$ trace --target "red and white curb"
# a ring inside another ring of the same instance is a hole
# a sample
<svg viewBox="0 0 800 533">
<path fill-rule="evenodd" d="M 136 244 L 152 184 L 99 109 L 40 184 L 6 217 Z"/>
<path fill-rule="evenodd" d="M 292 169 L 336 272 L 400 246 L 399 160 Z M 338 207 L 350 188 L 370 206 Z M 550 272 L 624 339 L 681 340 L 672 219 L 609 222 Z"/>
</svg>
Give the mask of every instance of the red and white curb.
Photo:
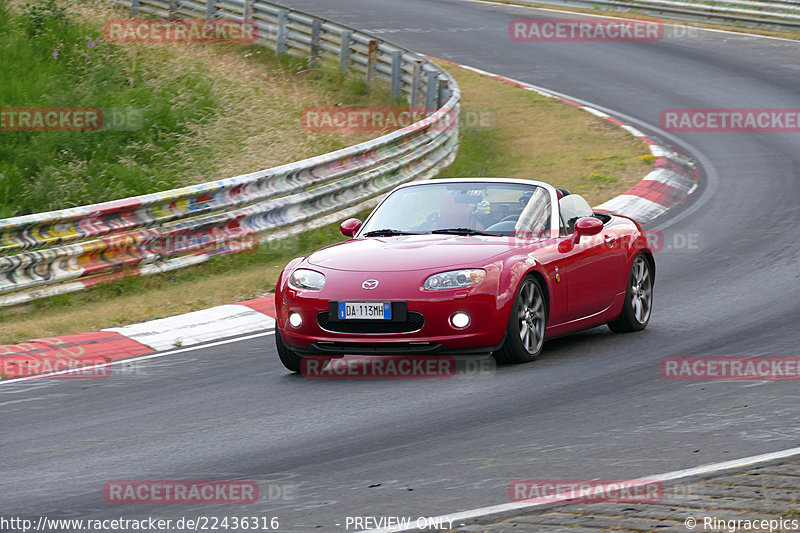
<svg viewBox="0 0 800 533">
<path fill-rule="evenodd" d="M 103 331 L 115 332 L 158 351 L 219 340 L 221 336 L 232 337 L 274 328 L 275 319 L 241 304 L 229 304 L 170 317 L 122 327 L 105 329 Z"/>
<path fill-rule="evenodd" d="M 274 301 L 272 295 L 262 298 L 207 309 L 131 325 L 94 332 L 40 339 L 16 345 L 0 345 L 0 381 L 82 367 L 155 353 L 273 329 L 275 325 Z M 643 223 L 648 222 L 682 202 L 696 190 L 699 174 L 693 163 L 678 151 L 659 145 L 640 131 L 595 108 L 583 105 L 530 84 L 446 60 L 442 61 L 480 74 L 511 83 L 523 88 L 579 108 L 615 124 L 647 143 L 655 160 L 654 168 L 643 180 L 623 194 L 595 207 L 595 209 L 629 216 Z"/>
<path fill-rule="evenodd" d="M 261 298 L 207 309 L 122 327 L 105 329 L 99 332 L 91 332 L 41 339 L 14 345 L 0 345 L 0 381 L 56 373 L 60 378 L 71 372 L 78 378 L 86 375 L 78 370 L 180 347 L 185 347 L 252 333 L 272 330 L 275 326 L 274 299 L 272 295 Z M 108 376 L 104 370 L 96 374 L 101 377 Z"/>
<path fill-rule="evenodd" d="M 469 66 L 430 56 L 428 57 L 486 76 L 513 84 L 546 97 L 553 98 L 572 106 L 577 107 L 598 117 L 613 123 L 648 144 L 651 153 L 655 158 L 654 169 L 636 185 L 621 195 L 595 207 L 596 210 L 614 213 L 630 217 L 643 224 L 651 221 L 681 203 L 697 189 L 700 172 L 690 160 L 676 150 L 658 144 L 641 131 L 619 120 L 604 112 L 553 93 L 544 88 Z"/>
</svg>

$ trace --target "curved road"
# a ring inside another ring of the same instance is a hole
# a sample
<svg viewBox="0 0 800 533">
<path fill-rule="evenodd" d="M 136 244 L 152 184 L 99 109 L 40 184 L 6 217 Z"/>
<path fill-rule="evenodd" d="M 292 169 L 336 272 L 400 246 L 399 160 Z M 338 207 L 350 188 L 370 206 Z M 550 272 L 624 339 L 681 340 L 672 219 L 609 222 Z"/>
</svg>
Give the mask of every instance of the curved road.
<svg viewBox="0 0 800 533">
<path fill-rule="evenodd" d="M 685 382 L 660 379 L 659 358 L 672 355 L 797 355 L 800 342 L 800 269 L 797 234 L 800 223 L 800 133 L 664 133 L 657 130 L 660 109 L 683 107 L 800 107 L 800 43 L 699 30 L 678 38 L 669 27 L 665 40 L 655 43 L 511 43 L 506 32 L 509 20 L 518 16 L 569 16 L 550 12 L 456 0 L 286 0 L 290 5 L 374 32 L 415 50 L 503 74 L 592 102 L 691 153 L 703 166 L 704 183 L 688 204 L 651 224 L 665 233 L 668 246 L 659 253 L 655 308 L 649 328 L 640 334 L 613 335 L 605 327 L 549 342 L 540 362 L 437 381 L 314 381 L 287 375 L 275 355 L 271 335 L 191 350 L 137 364 L 131 371 L 102 380 L 57 380 L 0 386 L 0 508 L 4 516 L 109 518 L 258 515 L 279 516 L 282 532 L 344 531 L 347 515 L 431 516 L 508 501 L 508 482 L 521 478 L 630 478 L 799 446 L 798 395 L 796 382 Z M 261 483 L 262 502 L 250 506 L 110 505 L 103 502 L 103 483 L 128 479 L 246 479 Z M 697 244 L 692 250 L 675 246 L 688 239 Z M 279 497 L 276 488 L 295 490 Z"/>
</svg>

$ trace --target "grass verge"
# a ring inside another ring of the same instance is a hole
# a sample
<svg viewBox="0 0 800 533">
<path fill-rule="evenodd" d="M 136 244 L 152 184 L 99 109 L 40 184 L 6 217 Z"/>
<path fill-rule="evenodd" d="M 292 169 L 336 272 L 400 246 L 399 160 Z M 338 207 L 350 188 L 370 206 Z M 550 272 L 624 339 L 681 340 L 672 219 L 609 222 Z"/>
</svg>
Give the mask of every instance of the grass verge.
<svg viewBox="0 0 800 533">
<path fill-rule="evenodd" d="M 625 191 L 639 181 L 652 166 L 654 159 L 643 142 L 610 122 L 558 101 L 520 88 L 512 84 L 442 63 L 456 78 L 463 93 L 461 140 L 458 158 L 442 175 L 458 177 L 477 176 L 493 176 L 541 180 L 583 195 L 591 205 L 596 205 Z"/>
<path fill-rule="evenodd" d="M 460 151 L 456 160 L 441 176 L 499 176 L 540 179 L 582 194 L 593 204 L 615 196 L 643 177 L 652 164 L 647 147 L 640 141 L 610 123 L 578 109 L 509 84 L 454 67 L 449 67 L 462 89 L 462 124 L 460 130 Z M 88 291 L 42 299 L 22 307 L 0 310 L 0 343 L 15 343 L 31 339 L 124 325 L 261 296 L 274 289 L 279 272 L 290 259 L 343 239 L 335 224 L 280 242 L 263 245 L 256 253 L 217 257 L 194 268 L 143 278 L 131 278 L 105 284 Z M 341 82 L 331 75 L 323 73 L 305 76 L 328 99 L 341 92 Z M 263 77 L 275 76 L 268 69 L 284 67 L 270 63 L 263 66 Z M 296 91 L 312 94 L 308 87 L 295 87 Z M 367 97 L 376 100 L 382 96 L 373 94 Z M 310 82 L 294 79 L 296 85 Z M 221 51 L 220 60 L 224 62 L 227 56 Z"/>
</svg>

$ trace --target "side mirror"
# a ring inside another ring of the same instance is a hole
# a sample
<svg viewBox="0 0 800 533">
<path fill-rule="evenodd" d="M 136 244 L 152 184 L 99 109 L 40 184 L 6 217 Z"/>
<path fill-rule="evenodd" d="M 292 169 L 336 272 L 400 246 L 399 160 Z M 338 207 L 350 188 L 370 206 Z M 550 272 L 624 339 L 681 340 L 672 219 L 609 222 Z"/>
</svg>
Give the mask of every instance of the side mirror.
<svg viewBox="0 0 800 533">
<path fill-rule="evenodd" d="M 352 238 L 362 225 L 362 221 L 355 218 L 350 218 L 340 224 L 339 230 L 343 236 Z"/>
<path fill-rule="evenodd" d="M 596 235 L 601 232 L 603 228 L 603 224 L 599 219 L 592 217 L 582 217 L 575 222 L 573 241 L 575 244 L 579 243 L 582 236 L 591 236 Z"/>
</svg>

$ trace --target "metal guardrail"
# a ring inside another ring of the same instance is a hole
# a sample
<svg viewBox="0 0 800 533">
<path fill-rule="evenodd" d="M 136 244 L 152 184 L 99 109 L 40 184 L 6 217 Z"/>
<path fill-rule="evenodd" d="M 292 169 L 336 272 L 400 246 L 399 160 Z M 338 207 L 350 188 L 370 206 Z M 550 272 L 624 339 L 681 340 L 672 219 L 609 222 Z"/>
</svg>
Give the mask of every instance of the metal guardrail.
<svg viewBox="0 0 800 533">
<path fill-rule="evenodd" d="M 458 145 L 459 86 L 448 73 L 424 57 L 354 29 L 261 0 L 124 0 L 134 15 L 141 11 L 167 18 L 198 18 L 256 22 L 260 44 L 272 47 L 279 55 L 288 53 L 308 56 L 313 63 L 324 57 L 336 61 L 344 73 L 359 70 L 369 81 L 380 77 L 390 83 L 392 99 L 406 94 L 412 108 L 437 110 L 428 117 L 401 130 L 358 145 L 294 163 L 218 181 L 109 202 L 0 220 L 0 306 L 9 306 L 52 295 L 80 290 L 119 277 L 151 274 L 200 263 L 213 256 L 252 249 L 262 242 L 289 235 L 330 220 L 331 213 L 343 213 L 375 203 L 378 196 L 403 182 L 432 176 L 453 161 Z"/>
<path fill-rule="evenodd" d="M 800 2 L 792 0 L 774 0 L 770 1 L 750 0 L 699 0 L 691 1 L 669 0 L 522 0 L 529 3 L 623 11 L 632 10 L 671 17 L 739 25 L 745 24 L 762 28 L 785 31 L 800 31 Z"/>
</svg>

